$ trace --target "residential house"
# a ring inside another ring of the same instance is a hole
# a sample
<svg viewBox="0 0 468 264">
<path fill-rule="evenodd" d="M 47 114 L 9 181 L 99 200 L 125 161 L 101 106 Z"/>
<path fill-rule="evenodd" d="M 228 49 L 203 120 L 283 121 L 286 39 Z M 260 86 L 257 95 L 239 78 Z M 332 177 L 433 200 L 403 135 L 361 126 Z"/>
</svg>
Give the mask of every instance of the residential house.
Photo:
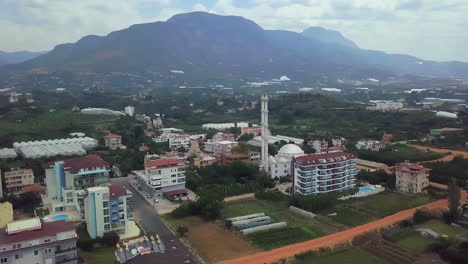
<svg viewBox="0 0 468 264">
<path fill-rule="evenodd" d="M 5 184 L 7 192 L 15 194 L 20 194 L 23 187 L 34 184 L 34 174 L 32 169 L 12 169 L 11 171 L 5 172 Z"/>
<path fill-rule="evenodd" d="M 429 183 L 429 179 L 428 178 L 430 169 L 426 168 L 421 165 L 417 163 L 411 163 L 408 161 L 404 161 L 406 162 L 398 163 L 395 167 L 396 185 L 396 189 L 403 192 L 412 193 L 420 193 L 425 191 Z"/>
</svg>

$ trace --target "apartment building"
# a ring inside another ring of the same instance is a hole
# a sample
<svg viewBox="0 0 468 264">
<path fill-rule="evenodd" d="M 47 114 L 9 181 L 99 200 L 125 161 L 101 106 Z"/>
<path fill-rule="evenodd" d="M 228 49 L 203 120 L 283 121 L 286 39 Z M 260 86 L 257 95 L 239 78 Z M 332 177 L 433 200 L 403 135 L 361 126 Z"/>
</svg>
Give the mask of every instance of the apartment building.
<svg viewBox="0 0 468 264">
<path fill-rule="evenodd" d="M 309 142 L 309 145 L 312 146 L 313 149 L 314 147 L 315 153 L 324 153 L 328 152 L 328 141 L 324 140 L 316 140 Z"/>
<path fill-rule="evenodd" d="M 406 162 L 399 163 L 395 166 L 396 184 L 396 189 L 403 192 L 412 193 L 417 193 L 424 192 L 428 186 L 429 182 L 428 178 L 430 169 L 426 168 L 421 165 L 417 163 L 411 163 L 408 161 L 404 161 Z"/>
<path fill-rule="evenodd" d="M 209 166 L 215 163 L 216 162 L 216 158 L 212 156 L 206 155 L 201 155 L 198 157 L 194 158 L 193 163 L 194 166 L 197 167 L 202 167 Z"/>
<path fill-rule="evenodd" d="M 87 188 L 98 186 L 106 186 L 109 182 L 109 173 L 111 169 L 109 164 L 97 155 L 86 155 L 88 156 L 72 158 L 62 161 L 48 163 L 44 166 L 46 177 L 45 181 L 47 186 L 46 195 L 42 197 L 44 206 L 48 207 L 51 213 L 63 211 L 74 210 L 81 211 L 78 205 L 83 204 L 83 198 Z M 84 212 L 82 212 L 82 218 L 84 218 Z"/>
<path fill-rule="evenodd" d="M 355 146 L 357 150 L 362 150 L 377 151 L 381 150 L 384 146 L 383 145 L 380 141 L 372 140 L 368 139 L 370 140 L 358 140 Z"/>
<path fill-rule="evenodd" d="M 334 152 L 316 154 L 312 154 L 298 157 L 293 159 L 294 192 L 298 194 L 307 195 L 325 193 L 336 191 L 341 191 L 355 186 L 357 170 L 356 165 L 356 157 L 352 154 L 340 151 Z"/>
<path fill-rule="evenodd" d="M 7 226 L 6 231 L 0 230 L 0 263 L 31 264 L 77 264 L 78 262 L 76 243 L 78 239 L 75 229 L 75 225 L 71 222 L 61 221 L 57 221 L 46 223 L 42 223 L 39 218 L 33 218 L 29 219 L 21 220 L 10 222 Z"/>
<path fill-rule="evenodd" d="M 109 134 L 105 136 L 104 137 L 105 146 L 113 150 L 115 150 L 120 148 L 123 146 L 122 143 L 122 136 L 115 134 Z"/>
<path fill-rule="evenodd" d="M 22 188 L 29 185 L 34 184 L 34 174 L 32 169 L 12 169 L 11 171 L 5 172 L 5 184 L 7 192 L 17 194 L 21 193 Z"/>
<path fill-rule="evenodd" d="M 113 184 L 106 186 L 100 186 L 88 188 L 84 201 L 85 218 L 88 232 L 92 238 L 101 237 L 107 232 L 114 231 L 118 233 L 125 233 L 128 227 L 128 220 L 133 218 L 131 213 L 132 209 L 131 199 L 132 193 L 126 189 L 123 185 Z"/>
<path fill-rule="evenodd" d="M 186 148 L 187 150 L 190 146 L 190 139 L 188 136 L 178 135 L 174 137 L 169 137 L 169 148 L 173 150 L 176 150 L 182 147 Z"/>
<path fill-rule="evenodd" d="M 144 164 L 145 169 L 142 171 L 136 171 L 135 174 L 140 185 L 149 195 L 156 196 L 160 196 L 164 193 L 169 193 L 175 191 L 185 190 L 185 175 L 186 167 L 183 161 L 175 158 L 165 158 L 167 159 L 151 160 Z"/>
</svg>

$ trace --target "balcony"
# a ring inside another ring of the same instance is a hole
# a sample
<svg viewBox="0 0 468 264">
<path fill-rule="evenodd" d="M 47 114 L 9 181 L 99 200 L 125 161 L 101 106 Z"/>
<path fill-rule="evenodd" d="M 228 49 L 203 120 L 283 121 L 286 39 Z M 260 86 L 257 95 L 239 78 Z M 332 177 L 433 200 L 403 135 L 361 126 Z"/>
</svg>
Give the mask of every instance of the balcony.
<svg viewBox="0 0 468 264">
<path fill-rule="evenodd" d="M 77 250 L 77 248 L 75 247 L 71 247 L 69 248 L 57 250 L 55 252 L 56 255 L 60 255 L 66 253 L 72 252 Z"/>
</svg>

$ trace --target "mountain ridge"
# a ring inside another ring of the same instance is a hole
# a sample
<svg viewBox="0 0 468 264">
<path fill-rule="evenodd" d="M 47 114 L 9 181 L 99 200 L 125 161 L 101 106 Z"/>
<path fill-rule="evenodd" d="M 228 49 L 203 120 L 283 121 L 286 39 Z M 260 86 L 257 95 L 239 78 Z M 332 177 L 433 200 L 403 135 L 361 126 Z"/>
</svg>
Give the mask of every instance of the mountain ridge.
<svg viewBox="0 0 468 264">
<path fill-rule="evenodd" d="M 88 35 L 76 42 L 57 45 L 52 51 L 22 63 L 8 66 L 8 70 L 17 71 L 28 71 L 34 69 L 56 69 L 78 71 L 110 72 L 114 71 L 137 72 L 153 72 L 168 71 L 172 69 L 181 69 L 193 78 L 202 78 L 206 76 L 224 76 L 253 77 L 261 75 L 288 74 L 303 72 L 303 76 L 324 74 L 336 76 L 349 74 L 380 71 L 389 74 L 409 74 L 468 78 L 468 63 L 458 62 L 436 62 L 424 60 L 409 55 L 389 54 L 380 51 L 364 50 L 338 32 L 314 27 L 309 28 L 300 33 L 283 30 L 265 30 L 252 21 L 238 16 L 222 16 L 204 12 L 194 12 L 175 15 L 164 22 L 155 22 L 133 25 L 125 29 L 111 32 L 105 36 Z"/>
</svg>

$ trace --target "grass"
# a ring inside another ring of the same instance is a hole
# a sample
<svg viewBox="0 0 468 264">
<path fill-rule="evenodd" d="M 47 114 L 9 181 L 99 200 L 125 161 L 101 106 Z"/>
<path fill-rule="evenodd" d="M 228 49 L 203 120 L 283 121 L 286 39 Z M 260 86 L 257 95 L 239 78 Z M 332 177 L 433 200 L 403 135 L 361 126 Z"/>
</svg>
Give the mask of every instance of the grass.
<svg viewBox="0 0 468 264">
<path fill-rule="evenodd" d="M 447 224 L 442 221 L 437 219 L 433 219 L 425 223 L 415 226 L 415 229 L 424 228 L 430 229 L 440 234 L 441 235 L 447 235 L 447 236 L 452 238 L 461 237 L 465 237 L 468 233 L 468 229 L 467 229 L 460 227 L 455 227 Z"/>
<path fill-rule="evenodd" d="M 246 236 L 252 241 L 254 245 L 264 250 L 268 250 L 276 248 L 309 240 L 318 236 L 313 233 L 311 233 L 308 229 L 299 227 L 285 227 L 287 228 L 276 229 L 256 232 Z"/>
<path fill-rule="evenodd" d="M 420 150 L 414 147 L 402 144 L 396 144 L 387 149 L 379 151 L 373 151 L 361 150 L 357 152 L 359 157 L 359 158 L 387 164 L 392 166 L 396 163 L 401 162 L 408 160 L 415 162 L 425 161 L 438 159 L 443 157 L 447 154 Z"/>
<path fill-rule="evenodd" d="M 388 264 L 385 261 L 363 250 L 356 248 L 350 248 L 343 250 L 339 251 L 323 256 L 314 256 L 306 257 L 303 259 L 297 259 L 295 263 L 298 264 L 338 264 L 336 263 L 343 264 L 353 264 L 357 263 L 362 264 Z"/>
<path fill-rule="evenodd" d="M 115 248 L 103 247 L 102 248 L 98 248 L 91 251 L 80 251 L 80 253 L 86 263 L 92 264 L 96 263 L 103 264 L 111 264 L 115 263 L 116 259 L 115 254 Z"/>
<path fill-rule="evenodd" d="M 427 238 L 422 236 L 417 233 L 414 233 L 396 242 L 397 245 L 412 252 L 417 253 L 422 253 L 428 250 L 429 245 L 433 243 L 434 241 L 433 239 Z"/>
<path fill-rule="evenodd" d="M 380 219 L 398 212 L 404 210 L 429 203 L 430 201 L 428 197 L 424 195 L 407 195 L 389 191 L 386 191 L 381 193 L 361 198 L 355 198 L 340 202 L 335 206 L 322 212 L 325 215 L 333 213 L 338 214 L 335 216 L 328 216 L 338 223 L 352 227 L 357 226 Z"/>
<path fill-rule="evenodd" d="M 40 208 L 36 208 L 35 211 L 37 216 L 42 218 L 43 217 L 49 214 L 49 210 L 48 209 Z"/>
</svg>

